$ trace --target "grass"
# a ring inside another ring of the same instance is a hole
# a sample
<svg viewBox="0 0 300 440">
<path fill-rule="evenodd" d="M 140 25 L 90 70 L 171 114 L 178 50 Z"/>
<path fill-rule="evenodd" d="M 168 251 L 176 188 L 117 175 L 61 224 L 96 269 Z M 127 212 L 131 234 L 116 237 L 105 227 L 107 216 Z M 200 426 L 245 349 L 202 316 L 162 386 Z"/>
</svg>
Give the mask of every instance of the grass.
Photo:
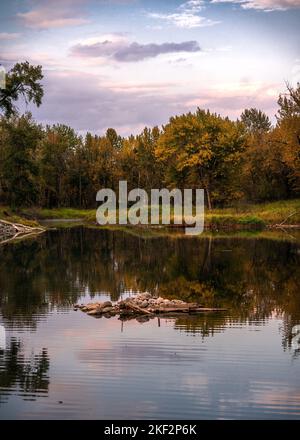
<svg viewBox="0 0 300 440">
<path fill-rule="evenodd" d="M 257 216 L 253 215 L 235 213 L 229 214 L 226 213 L 222 214 L 215 214 L 214 211 L 211 213 L 206 212 L 205 219 L 205 223 L 206 227 L 239 227 L 243 227 L 250 226 L 264 228 L 266 225 L 265 221 Z"/>
<path fill-rule="evenodd" d="M 10 208 L 6 207 L 0 206 L 0 220 L 5 220 L 12 223 L 17 223 L 22 224 L 26 226 L 33 227 L 38 227 L 39 225 L 38 221 L 34 219 L 25 218 L 20 215 L 20 213 L 13 212 Z"/>
<path fill-rule="evenodd" d="M 28 208 L 20 210 L 20 214 L 23 215 L 40 220 L 53 219 L 59 219 L 63 220 L 64 219 L 68 220 L 73 219 L 79 219 L 87 221 L 91 221 L 95 220 L 95 210 L 88 210 L 69 208 L 58 208 L 48 209 L 42 208 L 44 209 L 38 208 Z"/>
<path fill-rule="evenodd" d="M 218 217 L 225 220 L 228 217 L 237 221 L 243 224 L 251 224 L 259 222 L 268 225 L 277 224 L 281 223 L 288 218 L 286 224 L 295 224 L 300 225 L 300 199 L 293 200 L 287 200 L 267 203 L 242 205 L 232 208 L 227 208 L 214 210 L 212 214 L 207 214 L 208 221 L 213 215 L 214 219 Z M 289 218 L 287 217 L 293 213 L 295 214 Z"/>
</svg>

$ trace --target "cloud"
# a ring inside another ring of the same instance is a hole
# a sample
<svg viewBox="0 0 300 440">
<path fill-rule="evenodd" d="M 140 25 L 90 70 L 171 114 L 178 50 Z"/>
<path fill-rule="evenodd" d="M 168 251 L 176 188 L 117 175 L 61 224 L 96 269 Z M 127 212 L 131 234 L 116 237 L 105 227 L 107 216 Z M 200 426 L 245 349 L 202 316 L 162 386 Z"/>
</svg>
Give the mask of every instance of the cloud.
<svg viewBox="0 0 300 440">
<path fill-rule="evenodd" d="M 9 33 L 3 32 L 1 33 L 0 31 L 0 40 L 13 40 L 17 39 L 22 35 L 19 33 Z"/>
<path fill-rule="evenodd" d="M 231 83 L 218 84 L 211 88 L 200 93 L 199 96 L 187 101 L 186 104 L 191 107 L 198 107 L 207 109 L 219 113 L 224 116 L 228 116 L 232 119 L 238 118 L 245 108 L 255 107 L 261 109 L 270 115 L 271 119 L 274 119 L 274 116 L 277 111 L 277 99 L 283 84 L 278 84 L 254 83 L 246 81 L 242 81 L 237 83 Z"/>
<path fill-rule="evenodd" d="M 258 84 L 234 84 L 230 86 L 221 83 L 213 88 L 180 93 L 174 84 L 143 84 L 128 87 L 124 84 L 108 84 L 105 79 L 93 74 L 85 74 L 74 71 L 45 71 L 45 78 L 44 82 L 46 91 L 43 104 L 40 108 L 32 108 L 33 114 L 39 122 L 46 124 L 63 123 L 71 126 L 81 133 L 88 131 L 103 134 L 108 127 L 113 127 L 123 135 L 140 132 L 143 127 L 166 124 L 171 116 L 195 110 L 199 106 L 232 118 L 237 118 L 245 108 L 256 106 L 272 115 L 276 113 L 277 86 Z"/>
<path fill-rule="evenodd" d="M 196 14 L 188 12 L 182 12 L 178 13 L 169 14 L 151 13 L 149 15 L 150 17 L 156 19 L 164 20 L 167 22 L 180 28 L 185 28 L 189 29 L 203 27 L 212 26 L 219 23 L 218 21 L 214 21 L 201 16 L 196 15 Z"/>
<path fill-rule="evenodd" d="M 212 0 L 212 3 L 233 3 L 240 4 L 242 8 L 247 9 L 254 9 L 267 11 L 286 10 L 293 8 L 300 8 L 300 0 Z"/>
<path fill-rule="evenodd" d="M 205 7 L 205 1 L 203 0 L 189 0 L 179 6 L 180 9 L 187 11 L 192 11 L 197 12 L 201 10 Z"/>
<path fill-rule="evenodd" d="M 89 21 L 85 18 L 85 14 L 83 8 L 84 4 L 84 0 L 51 0 L 51 2 L 44 0 L 32 0 L 33 8 L 27 12 L 18 13 L 17 16 L 26 27 L 37 29 L 44 29 L 57 28 L 69 26 L 76 26 L 88 23 Z"/>
<path fill-rule="evenodd" d="M 156 43 L 142 44 L 135 42 L 130 42 L 123 38 L 114 38 L 108 36 L 108 39 L 103 39 L 99 41 L 75 44 L 71 49 L 71 53 L 73 56 L 94 58 L 109 58 L 119 62 L 138 62 L 150 58 L 154 58 L 162 54 L 188 52 L 192 53 L 202 51 L 197 41 L 187 41 L 180 43 L 169 42 L 158 44 Z"/>
<path fill-rule="evenodd" d="M 87 131 L 102 133 L 109 127 L 114 127 L 123 134 L 137 133 L 146 125 L 150 126 L 167 122 L 170 116 L 185 111 L 185 105 L 186 97 L 179 94 L 168 94 L 165 89 L 165 84 L 155 86 L 153 83 L 149 88 L 147 84 L 138 88 L 125 88 L 123 84 L 107 85 L 98 75 L 67 71 L 63 72 L 45 71 L 44 87 L 46 91 L 43 104 L 40 108 L 30 107 L 37 120 L 43 123 L 53 124 L 58 122 L 68 124 L 83 133 Z M 193 98 L 189 94 L 189 99 Z"/>
<path fill-rule="evenodd" d="M 174 13 L 148 13 L 148 17 L 155 19 L 162 20 L 170 24 L 180 28 L 185 28 L 189 29 L 203 27 L 212 26 L 219 23 L 219 21 L 214 21 L 207 18 L 199 15 L 199 13 L 205 6 L 205 2 L 201 0 L 190 0 L 186 2 L 181 4 Z"/>
</svg>

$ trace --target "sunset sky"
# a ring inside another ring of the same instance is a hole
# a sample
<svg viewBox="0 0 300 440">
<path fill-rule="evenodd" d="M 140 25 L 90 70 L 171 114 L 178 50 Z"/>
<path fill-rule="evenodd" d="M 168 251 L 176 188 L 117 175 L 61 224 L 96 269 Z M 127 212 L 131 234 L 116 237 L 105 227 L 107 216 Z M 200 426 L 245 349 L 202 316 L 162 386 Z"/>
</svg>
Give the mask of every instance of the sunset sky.
<svg viewBox="0 0 300 440">
<path fill-rule="evenodd" d="M 88 131 L 102 133 L 109 127 L 115 127 L 121 134 L 138 133 L 143 127 L 164 124 L 172 115 L 194 110 L 199 106 L 237 119 L 244 108 L 255 106 L 267 112 L 270 117 L 274 118 L 278 93 L 285 90 L 285 80 L 295 84 L 300 78 L 300 0 L 164 0 L 0 0 L 0 61 L 8 70 L 15 62 L 27 60 L 34 64 L 42 64 L 44 71 L 45 97 L 42 107 L 33 110 L 34 117 L 40 122 L 52 124 L 58 122 L 69 124 L 82 134 Z"/>
</svg>

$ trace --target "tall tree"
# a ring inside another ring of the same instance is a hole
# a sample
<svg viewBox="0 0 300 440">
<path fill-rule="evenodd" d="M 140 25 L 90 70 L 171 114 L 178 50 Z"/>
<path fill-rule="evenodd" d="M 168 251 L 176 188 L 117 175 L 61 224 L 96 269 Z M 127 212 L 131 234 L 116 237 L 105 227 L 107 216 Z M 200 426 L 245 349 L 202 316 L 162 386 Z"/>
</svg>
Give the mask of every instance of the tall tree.
<svg viewBox="0 0 300 440">
<path fill-rule="evenodd" d="M 0 130 L 1 134 L 0 141 L 1 160 L 0 165 L 0 175 L 2 191 L 4 192 L 4 199 L 8 204 L 14 208 L 20 206 L 28 206 L 38 203 L 38 198 L 40 185 L 39 166 L 37 156 L 38 145 L 42 138 L 42 127 L 36 124 L 29 112 L 21 117 L 13 117 L 9 119 L 2 119 Z"/>
<path fill-rule="evenodd" d="M 282 148 L 284 161 L 290 170 L 289 177 L 289 181 L 294 195 L 300 195 L 300 83 L 297 83 L 297 87 L 293 87 L 287 83 L 287 93 L 283 95 L 280 95 L 278 102 L 279 106 L 278 117 L 277 116 L 278 122 L 276 129 L 277 138 L 276 142 L 280 144 Z"/>
<path fill-rule="evenodd" d="M 289 118 L 295 116 L 300 116 L 300 83 L 297 83 L 296 88 L 287 83 L 287 92 L 283 94 L 280 94 L 278 101 L 279 109 L 277 118 L 279 122 L 284 119 Z"/>
<path fill-rule="evenodd" d="M 171 118 L 169 123 L 165 126 L 156 150 L 157 157 L 165 163 L 168 183 L 174 186 L 188 186 L 193 185 L 205 189 L 208 208 L 212 210 L 213 202 L 221 202 L 226 199 L 231 200 L 237 197 L 235 182 L 231 177 L 236 175 L 244 147 L 244 129 L 240 123 L 231 121 L 227 118 L 222 118 L 215 114 L 198 109 L 195 114 L 191 113 Z"/>
<path fill-rule="evenodd" d="M 74 130 L 66 125 L 59 124 L 51 127 L 47 125 L 39 153 L 40 161 L 40 168 L 44 191 L 43 200 L 47 207 L 69 206 L 72 198 L 72 189 L 70 186 L 70 162 L 72 156 L 80 144 L 80 139 L 76 134 Z"/>
<path fill-rule="evenodd" d="M 108 128 L 106 132 L 106 137 L 110 142 L 113 148 L 117 150 L 120 150 L 122 147 L 123 142 L 123 138 L 119 135 L 117 133 L 115 129 L 111 128 Z"/>
<path fill-rule="evenodd" d="M 41 105 L 44 92 L 42 84 L 39 82 L 43 79 L 42 66 L 31 66 L 28 61 L 22 63 L 18 63 L 10 70 L 6 76 L 6 89 L 0 89 L 0 108 L 7 117 L 17 114 L 17 108 L 15 104 L 21 96 L 24 99 L 26 103 L 31 102 L 38 106 Z"/>
<path fill-rule="evenodd" d="M 241 120 L 245 126 L 247 131 L 250 133 L 259 133 L 268 132 L 271 128 L 271 122 L 268 116 L 263 112 L 262 111 L 255 108 L 250 108 L 252 109 L 245 109 L 241 116 Z"/>
</svg>

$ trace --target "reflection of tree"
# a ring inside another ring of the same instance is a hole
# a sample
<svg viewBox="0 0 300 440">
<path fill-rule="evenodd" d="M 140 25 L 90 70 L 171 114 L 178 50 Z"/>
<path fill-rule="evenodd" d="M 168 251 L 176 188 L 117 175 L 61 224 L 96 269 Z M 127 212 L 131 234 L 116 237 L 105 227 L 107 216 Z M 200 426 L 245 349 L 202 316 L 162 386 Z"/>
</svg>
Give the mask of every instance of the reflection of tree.
<svg viewBox="0 0 300 440">
<path fill-rule="evenodd" d="M 18 388 L 22 393 L 30 394 L 31 398 L 36 394 L 48 392 L 49 380 L 47 375 L 49 368 L 49 360 L 47 350 L 43 349 L 39 355 L 35 355 L 32 359 L 26 359 L 22 351 L 22 344 L 17 340 L 13 338 L 10 340 L 9 347 L 4 351 L 0 351 L 0 391 L 0 404 L 6 394 L 4 389 Z"/>
<path fill-rule="evenodd" d="M 220 329 L 224 328 L 225 324 L 227 324 L 232 320 L 225 314 L 206 314 L 202 315 L 193 316 L 189 317 L 184 315 L 176 319 L 174 327 L 176 330 L 183 331 L 190 333 L 194 335 L 199 334 L 204 338 L 209 336 L 213 336 L 216 332 L 220 332 Z"/>
<path fill-rule="evenodd" d="M 300 278 L 299 267 L 300 259 L 297 243 L 262 239 L 218 238 L 187 238 L 175 235 L 156 238 L 145 238 L 129 234 L 123 231 L 97 230 L 85 228 L 76 228 L 48 232 L 34 240 L 0 247 L 0 303 L 4 319 L 9 319 L 11 324 L 21 320 L 33 326 L 40 315 L 46 313 L 52 306 L 69 307 L 87 290 L 92 295 L 100 293 L 109 293 L 114 301 L 126 290 L 148 290 L 167 297 L 174 297 L 190 301 L 195 301 L 210 306 L 224 306 L 229 308 L 234 319 L 254 321 L 267 319 L 274 311 L 284 315 L 285 328 L 284 339 L 287 345 L 291 327 L 299 322 L 300 298 Z M 203 326 L 205 333 L 206 325 L 212 325 L 208 319 L 205 324 L 199 317 L 199 325 Z M 197 320 L 193 320 L 185 326 L 196 325 Z"/>
</svg>

